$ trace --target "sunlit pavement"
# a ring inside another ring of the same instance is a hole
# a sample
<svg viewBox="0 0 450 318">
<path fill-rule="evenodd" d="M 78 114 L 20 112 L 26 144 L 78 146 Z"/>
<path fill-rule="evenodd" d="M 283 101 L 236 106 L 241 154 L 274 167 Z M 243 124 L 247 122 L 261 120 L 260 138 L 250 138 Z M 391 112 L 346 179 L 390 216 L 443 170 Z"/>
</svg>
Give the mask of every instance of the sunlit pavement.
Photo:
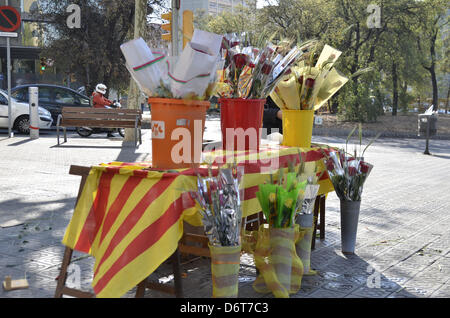
<svg viewBox="0 0 450 318">
<path fill-rule="evenodd" d="M 340 251 L 339 201 L 333 192 L 326 200 L 326 240 L 317 239 L 316 248 L 312 253 L 312 267 L 318 271 L 317 275 L 303 277 L 301 291 L 290 297 L 450 297 L 450 214 L 449 177 L 450 141 L 430 140 L 430 156 L 424 155 L 425 141 L 417 139 L 380 139 L 366 151 L 365 159 L 375 166 L 364 188 L 357 242 L 356 255 L 347 258 Z M 105 139 L 106 134 L 82 138 L 70 131 L 68 142 L 57 148 L 55 131 L 41 131 L 39 140 L 31 140 L 26 136 L 19 136 L 9 139 L 5 130 L 0 131 L 0 226 L 0 273 L 18 279 L 26 277 L 30 285 L 28 289 L 7 292 L 1 289 L 0 297 L 53 297 L 64 249 L 61 241 L 66 227 L 72 215 L 80 179 L 68 174 L 70 165 L 91 165 L 116 161 L 151 161 L 151 131 L 147 129 L 143 131 L 143 143 L 138 149 L 128 146 L 122 148 L 122 138 Z M 198 259 L 183 265 L 184 277 L 183 282 L 185 297 L 212 297 L 210 265 L 208 259 Z M 272 294 L 260 295 L 251 288 L 256 274 L 251 255 L 244 254 L 241 261 L 239 297 L 272 297 Z M 93 258 L 75 251 L 75 263 L 81 267 L 81 288 L 91 290 Z M 220 123 L 217 116 L 208 120 L 204 140 L 220 140 Z M 313 141 L 333 145 L 344 145 L 345 138 L 313 137 Z M 170 267 L 163 266 L 154 275 L 171 285 Z M 148 290 L 145 297 L 173 297 Z M 132 290 L 123 297 L 133 297 L 136 290 Z"/>
</svg>

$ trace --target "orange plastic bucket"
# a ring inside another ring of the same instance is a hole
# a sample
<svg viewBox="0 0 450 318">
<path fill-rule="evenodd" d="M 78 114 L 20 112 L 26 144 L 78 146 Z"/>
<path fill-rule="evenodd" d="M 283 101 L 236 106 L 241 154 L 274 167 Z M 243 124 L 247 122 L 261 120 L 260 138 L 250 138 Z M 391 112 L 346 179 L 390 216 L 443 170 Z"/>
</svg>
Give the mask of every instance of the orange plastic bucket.
<svg viewBox="0 0 450 318">
<path fill-rule="evenodd" d="M 226 150 L 255 150 L 259 150 L 261 135 L 261 130 L 263 122 L 264 107 L 266 100 L 262 99 L 251 100 L 236 98 L 238 99 L 223 98 L 219 100 L 221 111 L 221 125 L 223 149 Z M 232 137 L 227 139 L 227 130 L 232 129 L 228 137 Z"/>
<path fill-rule="evenodd" d="M 157 98 L 149 98 L 148 102 L 151 108 L 152 144 L 152 167 L 160 169 L 179 169 L 192 167 L 192 164 L 200 163 L 202 151 L 203 135 L 206 117 L 206 112 L 210 105 L 210 101 L 183 100 L 179 99 Z"/>
</svg>

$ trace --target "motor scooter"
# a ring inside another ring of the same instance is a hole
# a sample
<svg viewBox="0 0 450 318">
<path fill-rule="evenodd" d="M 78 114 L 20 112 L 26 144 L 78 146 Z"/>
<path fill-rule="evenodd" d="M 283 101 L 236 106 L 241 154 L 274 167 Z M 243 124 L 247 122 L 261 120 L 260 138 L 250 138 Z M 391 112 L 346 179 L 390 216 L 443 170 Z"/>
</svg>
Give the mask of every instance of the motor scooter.
<svg viewBox="0 0 450 318">
<path fill-rule="evenodd" d="M 108 128 L 100 128 L 80 127 L 76 127 L 76 132 L 82 137 L 88 137 L 92 135 L 92 134 L 109 133 L 107 132 L 113 133 L 117 132 L 121 135 L 119 136 L 125 137 L 125 129 L 123 128 L 112 128 L 114 129 Z M 109 106 L 104 107 L 106 108 L 121 108 L 121 105 L 118 101 L 117 103 L 114 99 L 113 103 Z"/>
</svg>

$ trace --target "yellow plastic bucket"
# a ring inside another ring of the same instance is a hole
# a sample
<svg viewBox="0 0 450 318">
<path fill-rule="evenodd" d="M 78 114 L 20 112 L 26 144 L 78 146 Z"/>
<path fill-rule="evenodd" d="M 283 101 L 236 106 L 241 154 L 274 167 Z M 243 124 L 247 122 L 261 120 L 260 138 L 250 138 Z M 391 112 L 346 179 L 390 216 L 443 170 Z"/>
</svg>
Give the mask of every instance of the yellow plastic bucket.
<svg viewBox="0 0 450 318">
<path fill-rule="evenodd" d="M 311 142 L 313 125 L 314 117 L 314 110 L 282 110 L 283 126 L 283 145 L 292 147 L 311 148 Z"/>
</svg>

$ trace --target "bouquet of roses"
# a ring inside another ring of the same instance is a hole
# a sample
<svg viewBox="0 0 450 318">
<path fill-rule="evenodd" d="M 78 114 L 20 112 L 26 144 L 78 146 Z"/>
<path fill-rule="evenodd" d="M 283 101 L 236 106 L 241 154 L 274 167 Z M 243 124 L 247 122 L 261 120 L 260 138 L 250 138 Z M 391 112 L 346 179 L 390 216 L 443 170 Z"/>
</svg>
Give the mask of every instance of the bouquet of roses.
<svg viewBox="0 0 450 318">
<path fill-rule="evenodd" d="M 208 177 L 203 177 L 199 175 L 197 180 L 198 190 L 195 192 L 190 192 L 192 198 L 200 205 L 201 209 L 202 220 L 206 234 L 212 246 L 238 246 L 240 243 L 240 234 L 242 218 L 241 201 L 240 184 L 243 174 L 241 167 L 235 167 L 224 169 L 219 169 L 217 176 L 213 176 L 211 167 L 209 167 Z"/>
<path fill-rule="evenodd" d="M 278 180 L 276 183 L 272 182 L 260 185 L 259 186 L 259 190 L 256 194 L 267 222 L 272 228 L 290 228 L 294 227 L 296 213 L 301 209 L 303 200 L 302 193 L 306 189 L 307 181 L 301 181 L 299 172 L 288 172 L 284 177 L 283 173 L 283 169 L 280 169 Z M 271 174 L 271 181 L 273 180 L 273 176 Z"/>
<path fill-rule="evenodd" d="M 346 149 L 340 149 L 329 151 L 328 156 L 324 151 L 325 159 L 325 164 L 331 181 L 340 200 L 347 201 L 360 201 L 362 194 L 364 184 L 371 172 L 373 165 L 370 164 L 364 161 L 364 154 L 367 149 L 379 135 L 376 136 L 365 148 L 359 157 L 355 146 L 353 157 L 349 156 L 346 151 L 348 142 L 349 139 L 356 129 L 356 126 L 347 138 Z M 360 147 L 361 145 L 361 124 L 360 127 Z"/>
<path fill-rule="evenodd" d="M 326 44 L 318 59 L 315 50 L 309 54 L 309 58 L 302 61 L 292 68 L 292 72 L 284 77 L 270 95 L 280 109 L 295 110 L 316 110 L 323 106 L 332 96 L 344 86 L 349 79 L 343 75 L 333 67 L 335 63 L 342 53 Z"/>
<path fill-rule="evenodd" d="M 222 56 L 225 61 L 224 69 L 221 72 L 221 79 L 217 87 L 217 96 L 226 98 L 263 99 L 267 97 L 285 74 L 289 72 L 291 66 L 301 60 L 302 56 L 313 47 L 313 42 L 307 42 L 300 46 L 295 45 L 291 47 L 293 43 L 285 41 L 277 46 L 269 42 L 262 49 L 251 46 L 246 46 L 243 41 L 239 41 L 237 35 L 233 34 L 224 36 L 222 50 Z"/>
</svg>

